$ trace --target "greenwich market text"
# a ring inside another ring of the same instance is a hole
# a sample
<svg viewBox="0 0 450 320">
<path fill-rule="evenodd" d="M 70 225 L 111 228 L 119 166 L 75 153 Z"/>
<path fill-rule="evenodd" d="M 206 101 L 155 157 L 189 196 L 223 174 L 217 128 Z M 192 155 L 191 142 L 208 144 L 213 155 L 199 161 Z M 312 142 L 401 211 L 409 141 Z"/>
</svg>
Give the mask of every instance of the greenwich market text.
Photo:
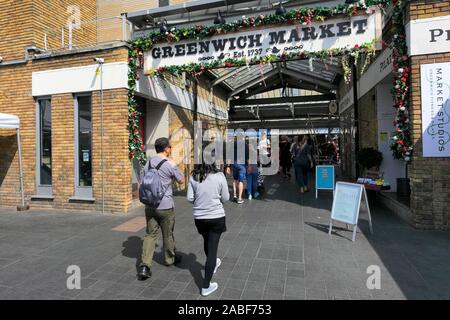
<svg viewBox="0 0 450 320">
<path fill-rule="evenodd" d="M 268 53 L 278 53 L 273 51 L 278 49 L 270 47 L 263 49 L 263 29 L 261 33 L 257 33 L 246 35 L 232 36 L 225 38 L 199 41 L 162 46 L 155 46 L 151 51 L 151 57 L 154 59 L 161 59 L 201 54 L 204 55 L 198 60 L 203 60 L 214 59 L 215 57 L 203 56 L 212 52 L 216 53 L 227 52 L 226 57 L 239 58 L 246 56 L 250 57 L 264 55 Z M 274 46 L 284 44 L 289 44 L 312 40 L 346 36 L 351 36 L 354 30 L 358 34 L 364 34 L 366 30 L 368 22 L 366 18 L 349 22 L 349 21 L 319 25 L 317 28 L 312 26 L 300 28 L 294 28 L 290 30 L 282 30 L 269 32 L 267 38 L 269 39 L 268 46 Z M 302 49 L 302 46 L 284 47 L 285 51 L 296 49 Z"/>
</svg>

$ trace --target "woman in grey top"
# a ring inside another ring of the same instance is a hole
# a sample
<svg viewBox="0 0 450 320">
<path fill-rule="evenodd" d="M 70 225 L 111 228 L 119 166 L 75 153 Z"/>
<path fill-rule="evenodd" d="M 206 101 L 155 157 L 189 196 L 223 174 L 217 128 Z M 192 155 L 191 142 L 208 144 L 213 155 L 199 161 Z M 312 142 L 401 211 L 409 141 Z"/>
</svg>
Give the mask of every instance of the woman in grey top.
<svg viewBox="0 0 450 320">
<path fill-rule="evenodd" d="M 201 164 L 195 165 L 189 182 L 187 196 L 188 201 L 193 203 L 193 212 L 196 226 L 199 233 L 203 236 L 204 242 L 204 251 L 207 258 L 205 266 L 205 276 L 201 292 L 202 296 L 207 296 L 217 290 L 219 284 L 210 282 L 214 273 L 215 273 L 221 262 L 217 255 L 218 246 L 221 234 L 226 231 L 225 216 L 225 211 L 223 207 L 223 203 L 229 200 L 229 194 L 228 185 L 224 174 L 217 169 L 214 165 Z"/>
</svg>

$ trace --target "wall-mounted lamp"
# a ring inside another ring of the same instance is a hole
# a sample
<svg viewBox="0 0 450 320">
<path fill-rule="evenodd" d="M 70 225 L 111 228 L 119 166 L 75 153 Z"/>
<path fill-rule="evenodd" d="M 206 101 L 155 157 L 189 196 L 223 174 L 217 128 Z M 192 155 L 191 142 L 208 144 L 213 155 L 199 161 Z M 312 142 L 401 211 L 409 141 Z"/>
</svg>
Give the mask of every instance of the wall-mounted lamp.
<svg viewBox="0 0 450 320">
<path fill-rule="evenodd" d="M 224 17 L 221 14 L 220 9 L 217 13 L 216 17 L 214 19 L 214 24 L 224 24 L 226 22 Z"/>
<path fill-rule="evenodd" d="M 165 18 L 161 24 L 160 29 L 160 33 L 164 34 L 168 32 L 169 31 L 169 27 L 166 19 Z"/>
<path fill-rule="evenodd" d="M 282 15 L 286 14 L 286 10 L 282 4 L 281 0 L 279 4 L 279 5 L 276 10 L 275 13 L 277 15 Z"/>
</svg>

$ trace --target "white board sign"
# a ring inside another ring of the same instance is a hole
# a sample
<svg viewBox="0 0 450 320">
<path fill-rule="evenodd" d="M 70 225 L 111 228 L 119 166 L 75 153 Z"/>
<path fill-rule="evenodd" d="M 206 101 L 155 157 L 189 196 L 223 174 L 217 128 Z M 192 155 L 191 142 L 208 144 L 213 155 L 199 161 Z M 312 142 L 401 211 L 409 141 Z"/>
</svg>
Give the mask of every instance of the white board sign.
<svg viewBox="0 0 450 320">
<path fill-rule="evenodd" d="M 441 53 L 446 52 L 450 52 L 450 15 L 446 16 L 429 18 L 427 19 L 411 20 L 406 26 L 408 53 L 410 56 Z"/>
<path fill-rule="evenodd" d="M 342 222 L 348 224 L 353 225 L 353 233 L 352 240 L 355 241 L 356 235 L 356 231 L 362 197 L 364 194 L 364 199 L 368 210 L 370 231 L 373 233 L 370 211 L 367 196 L 364 185 L 344 182 L 337 182 L 335 188 L 332 208 L 329 229 L 329 234 L 331 235 L 333 220 Z"/>
<path fill-rule="evenodd" d="M 332 48 L 354 47 L 355 45 L 373 41 L 380 35 L 381 25 L 381 16 L 378 9 L 373 14 L 325 20 L 325 22 L 314 22 L 307 26 L 297 25 L 289 25 L 274 27 L 253 28 L 249 31 L 220 35 L 198 40 L 187 40 L 174 43 L 167 43 L 157 44 L 144 54 L 144 72 L 148 74 L 151 68 L 172 65 L 180 65 L 190 63 L 206 63 L 216 60 L 223 60 L 229 58 L 246 58 L 261 57 L 274 53 L 280 55 L 284 52 L 313 51 L 320 51 Z"/>
<path fill-rule="evenodd" d="M 361 200 L 362 195 L 363 191 L 363 185 L 350 183 L 337 182 L 336 185 L 332 208 L 331 217 L 334 220 L 342 222 L 353 225 L 357 224 Z"/>
<path fill-rule="evenodd" d="M 450 62 L 445 63 L 427 64 L 421 64 L 421 97 L 422 119 L 422 133 L 423 157 L 450 157 Z"/>
</svg>

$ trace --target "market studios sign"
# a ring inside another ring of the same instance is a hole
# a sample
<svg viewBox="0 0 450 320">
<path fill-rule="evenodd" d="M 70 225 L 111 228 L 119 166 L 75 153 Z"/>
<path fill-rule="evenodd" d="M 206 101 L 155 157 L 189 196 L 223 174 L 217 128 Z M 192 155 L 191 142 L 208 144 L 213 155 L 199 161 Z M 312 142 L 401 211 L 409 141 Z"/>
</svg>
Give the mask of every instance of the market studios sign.
<svg viewBox="0 0 450 320">
<path fill-rule="evenodd" d="M 450 157 L 450 63 L 437 63 L 435 64 L 427 64 L 421 65 L 421 87 L 422 123 L 423 157 Z"/>
<path fill-rule="evenodd" d="M 190 63 L 207 63 L 218 59 L 262 57 L 271 54 L 279 54 L 302 50 L 311 52 L 334 48 L 352 47 L 356 45 L 372 41 L 381 36 L 381 15 L 378 10 L 371 14 L 328 20 L 324 22 L 314 22 L 307 26 L 298 25 L 294 26 L 290 25 L 278 27 L 259 29 L 243 32 L 226 34 L 195 41 L 183 41 L 171 44 L 158 44 L 145 53 L 144 73 L 148 74 L 151 68 L 172 65 L 180 65 Z"/>
</svg>

